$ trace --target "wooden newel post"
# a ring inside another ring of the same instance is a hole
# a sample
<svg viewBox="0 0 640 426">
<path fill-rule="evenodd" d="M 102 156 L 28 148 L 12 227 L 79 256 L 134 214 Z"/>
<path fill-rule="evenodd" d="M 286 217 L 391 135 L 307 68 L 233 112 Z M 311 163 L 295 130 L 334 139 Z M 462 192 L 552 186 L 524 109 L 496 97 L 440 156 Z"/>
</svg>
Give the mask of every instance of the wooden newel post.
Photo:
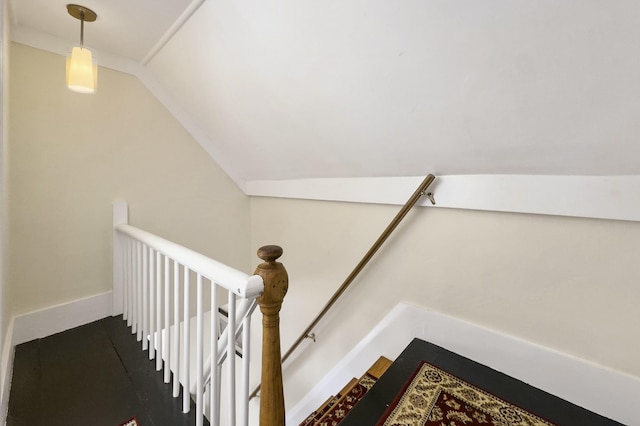
<svg viewBox="0 0 640 426">
<path fill-rule="evenodd" d="M 263 278 L 264 284 L 264 293 L 257 300 L 263 315 L 262 377 L 260 400 L 260 426 L 279 426 L 285 424 L 285 414 L 283 388 L 279 322 L 279 315 L 284 297 L 288 288 L 288 275 L 283 265 L 276 261 L 283 253 L 282 247 L 273 245 L 261 247 L 258 251 L 258 255 L 264 262 L 257 267 L 255 273 Z"/>
</svg>

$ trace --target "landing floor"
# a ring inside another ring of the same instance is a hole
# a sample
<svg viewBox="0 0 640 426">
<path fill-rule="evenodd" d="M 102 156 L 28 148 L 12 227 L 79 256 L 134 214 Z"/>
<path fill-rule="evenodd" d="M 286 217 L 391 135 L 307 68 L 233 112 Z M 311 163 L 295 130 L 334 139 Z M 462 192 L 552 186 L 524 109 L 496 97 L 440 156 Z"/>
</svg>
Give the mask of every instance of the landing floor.
<svg viewBox="0 0 640 426">
<path fill-rule="evenodd" d="M 148 352 L 142 352 L 140 344 L 125 326 L 122 316 L 110 317 L 52 336 L 18 345 L 16 349 L 7 420 L 7 426 L 67 426 L 71 425 L 116 426 L 135 416 L 142 426 L 185 426 L 195 424 L 195 411 L 193 405 L 190 414 L 181 414 L 181 398 L 172 398 L 171 386 L 163 383 L 162 372 L 155 372 L 155 361 L 148 360 Z"/>
</svg>

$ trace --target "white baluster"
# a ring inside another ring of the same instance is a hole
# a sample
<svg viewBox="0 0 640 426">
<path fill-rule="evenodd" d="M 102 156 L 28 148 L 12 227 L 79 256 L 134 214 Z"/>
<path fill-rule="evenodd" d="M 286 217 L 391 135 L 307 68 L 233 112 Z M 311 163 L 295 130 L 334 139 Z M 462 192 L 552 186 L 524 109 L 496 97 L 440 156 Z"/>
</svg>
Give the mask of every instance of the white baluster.
<svg viewBox="0 0 640 426">
<path fill-rule="evenodd" d="M 183 346 L 184 350 L 183 357 L 184 361 L 183 382 L 183 413 L 188 413 L 190 410 L 190 362 L 190 315 L 190 306 L 189 308 L 190 298 L 189 270 L 185 265 L 184 270 L 184 306 L 183 315 L 184 331 Z"/>
<path fill-rule="evenodd" d="M 204 333 L 203 328 L 203 284 L 201 275 L 197 273 L 197 310 L 196 333 L 196 426 L 203 426 L 203 342 Z"/>
<path fill-rule="evenodd" d="M 122 270 L 120 271 L 122 283 L 123 307 L 123 319 L 127 320 L 129 313 L 128 285 L 127 281 L 128 275 L 128 258 L 127 254 L 128 246 L 128 238 L 123 235 L 118 235 L 118 239 L 114 240 L 114 244 L 119 244 L 121 249 L 120 251 L 122 258 L 121 264 Z"/>
<path fill-rule="evenodd" d="M 250 340 L 251 314 L 253 310 L 252 308 L 244 317 L 242 325 L 242 386 L 240 394 L 242 398 L 241 403 L 241 414 L 240 425 L 244 426 L 248 426 L 249 422 L 249 398 L 250 390 L 249 386 L 250 372 Z"/>
<path fill-rule="evenodd" d="M 142 346 L 143 350 L 148 350 L 148 341 L 147 337 L 148 333 L 148 254 L 147 247 L 143 245 L 142 250 L 142 262 L 141 266 L 142 272 L 142 320 L 141 324 L 142 330 Z"/>
<path fill-rule="evenodd" d="M 170 334 L 170 260 L 168 256 L 164 256 L 164 314 L 165 314 L 163 343 L 162 350 L 162 354 L 164 361 L 164 383 L 170 383 L 170 345 L 171 341 Z"/>
<path fill-rule="evenodd" d="M 149 275 L 148 280 L 149 292 L 148 305 L 149 303 L 148 329 L 149 351 L 148 356 L 150 360 L 153 360 L 155 356 L 155 335 L 154 331 L 155 323 L 155 310 L 156 306 L 155 299 L 155 258 L 153 249 L 149 247 Z"/>
<path fill-rule="evenodd" d="M 135 265 L 133 252 L 134 252 L 133 240 L 129 238 L 126 239 L 128 248 L 127 250 L 128 260 L 127 281 L 128 283 L 127 288 L 129 304 L 129 314 L 127 320 L 127 326 L 132 327 L 133 322 L 133 318 L 135 314 L 135 302 L 134 293 L 133 289 L 135 288 L 134 283 L 135 283 L 134 278 L 134 265 Z"/>
<path fill-rule="evenodd" d="M 229 416 L 228 425 L 235 425 L 236 409 L 235 398 L 236 394 L 235 379 L 235 341 L 236 319 L 236 296 L 234 292 L 229 292 L 228 297 L 228 330 L 227 353 L 228 373 L 229 381 L 228 385 L 229 399 Z"/>
<path fill-rule="evenodd" d="M 211 284 L 211 318 L 210 325 L 211 329 L 210 358 L 210 363 L 209 367 L 210 375 L 210 424 L 219 424 L 220 408 L 220 400 L 219 389 L 217 385 L 218 381 L 218 376 L 219 370 L 217 365 L 219 360 L 218 353 L 219 325 L 217 294 L 218 287 L 213 281 Z"/>
<path fill-rule="evenodd" d="M 156 337 L 155 341 L 156 345 L 156 371 L 160 371 L 162 368 L 162 277 L 161 273 L 162 271 L 161 256 L 160 252 L 156 252 L 156 281 L 154 284 L 156 287 L 156 300 L 153 302 L 156 303 L 156 315 L 155 319 L 156 323 Z"/>
<path fill-rule="evenodd" d="M 178 262 L 174 260 L 173 264 L 174 272 L 174 283 L 173 281 L 174 289 L 174 337 L 172 349 L 173 351 L 172 357 L 174 365 L 173 388 L 173 397 L 176 398 L 179 396 L 180 386 L 180 339 L 180 282 L 179 278 L 180 266 Z"/>
<path fill-rule="evenodd" d="M 132 333 L 136 334 L 137 341 L 140 341 L 141 329 L 140 331 L 141 325 L 140 321 L 141 317 L 141 310 L 142 306 L 141 299 L 141 280 L 142 282 L 141 273 L 141 257 L 140 244 L 137 240 L 134 245 L 135 249 L 135 259 L 134 266 L 135 264 L 134 273 L 135 277 L 134 286 L 134 299 L 135 297 L 136 314 L 133 319 L 134 323 L 132 329 Z"/>
</svg>

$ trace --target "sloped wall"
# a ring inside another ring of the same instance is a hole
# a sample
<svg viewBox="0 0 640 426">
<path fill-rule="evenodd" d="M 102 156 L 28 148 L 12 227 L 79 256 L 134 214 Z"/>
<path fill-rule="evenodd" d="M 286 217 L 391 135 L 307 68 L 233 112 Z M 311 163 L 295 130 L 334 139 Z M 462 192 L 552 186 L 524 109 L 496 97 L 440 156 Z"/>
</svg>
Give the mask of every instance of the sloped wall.
<svg viewBox="0 0 640 426">
<path fill-rule="evenodd" d="M 15 315 L 111 290 L 111 205 L 114 198 L 129 201 L 130 223 L 243 269 L 248 269 L 249 217 L 249 200 L 207 154 L 135 77 L 100 67 L 98 94 L 91 96 L 69 92 L 64 85 L 65 57 L 13 43 L 11 69 L 11 124 L 9 194 L 10 231 L 9 266 L 10 307 Z"/>
<path fill-rule="evenodd" d="M 636 261 L 640 248 L 640 223 L 630 222 L 421 207 L 413 210 L 316 331 L 317 343 L 305 342 L 284 371 L 287 406 L 291 407 L 341 359 L 386 314 L 401 301 L 424 307 L 639 377 L 637 355 L 640 351 L 640 333 L 635 325 L 640 297 L 640 264 Z M 284 249 L 282 260 L 289 272 L 290 284 L 282 313 L 283 351 L 287 348 L 319 311 L 396 213 L 399 207 L 361 204 L 264 198 L 252 198 L 252 247 L 268 242 L 282 245 Z"/>
</svg>

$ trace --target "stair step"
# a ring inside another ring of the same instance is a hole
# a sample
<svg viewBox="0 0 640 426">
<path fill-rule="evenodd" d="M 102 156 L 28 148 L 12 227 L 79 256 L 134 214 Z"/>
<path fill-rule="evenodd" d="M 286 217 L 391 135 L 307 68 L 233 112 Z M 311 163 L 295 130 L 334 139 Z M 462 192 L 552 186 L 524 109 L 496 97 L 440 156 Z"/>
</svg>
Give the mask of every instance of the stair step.
<svg viewBox="0 0 640 426">
<path fill-rule="evenodd" d="M 309 415 L 299 426 L 336 426 L 352 409 L 391 365 L 392 361 L 384 357 L 380 357 L 359 379 L 354 378 L 350 380 L 336 396 L 331 397 L 322 404 L 320 408 Z"/>
<path fill-rule="evenodd" d="M 299 426 L 307 426 L 314 425 L 340 398 L 336 396 L 330 396 L 320 407 L 320 408 L 310 414 Z"/>
<path fill-rule="evenodd" d="M 354 377 L 343 390 L 339 399 L 315 424 L 315 426 L 334 426 L 338 424 L 355 405 L 367 390 L 364 386 L 359 386 L 359 381 Z"/>
<path fill-rule="evenodd" d="M 329 397 L 320 407 L 320 408 L 310 414 L 299 426 L 306 426 L 315 425 L 331 408 L 337 404 L 346 393 L 357 383 L 357 379 L 353 378 L 340 391 L 337 395 Z"/>
<path fill-rule="evenodd" d="M 367 373 L 377 379 L 379 379 L 393 363 L 392 361 L 383 356 L 382 356 L 368 369 Z"/>
</svg>

